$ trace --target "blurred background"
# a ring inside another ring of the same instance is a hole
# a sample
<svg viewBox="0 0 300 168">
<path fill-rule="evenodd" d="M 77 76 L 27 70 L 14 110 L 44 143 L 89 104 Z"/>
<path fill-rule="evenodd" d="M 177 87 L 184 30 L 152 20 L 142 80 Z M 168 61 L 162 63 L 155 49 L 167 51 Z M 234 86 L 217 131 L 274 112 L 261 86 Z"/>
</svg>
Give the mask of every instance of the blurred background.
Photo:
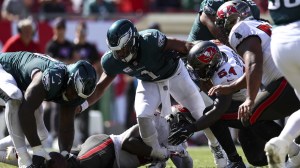
<svg viewBox="0 0 300 168">
<path fill-rule="evenodd" d="M 0 0 L 0 7 L 1 11 L 0 22 L 0 49 L 2 52 L 19 51 L 26 51 L 43 53 L 47 54 L 68 64 L 72 63 L 80 59 L 88 60 L 96 69 L 99 76 L 102 71 L 100 62 L 101 56 L 107 51 L 106 38 L 106 32 L 110 25 L 118 19 L 124 18 L 129 19 L 135 23 L 138 30 L 150 28 L 158 29 L 169 36 L 171 36 L 181 39 L 187 39 L 190 29 L 199 9 L 201 0 Z M 82 143 L 89 135 L 98 133 L 115 134 L 121 133 L 126 129 L 135 124 L 136 120 L 133 105 L 135 93 L 136 80 L 127 76 L 119 75 L 105 94 L 98 103 L 88 109 L 77 117 L 76 122 L 76 136 L 74 145 Z M 56 136 L 57 125 L 56 122 L 59 108 L 56 104 L 43 102 L 45 113 L 45 123 L 52 135 L 49 139 L 49 145 L 50 147 Z M 206 139 L 200 131 L 194 137 L 198 140 L 193 142 L 193 137 L 190 143 L 197 145 L 207 144 Z M 3 112 L 0 115 L 0 138 L 6 135 Z M 267 11 L 261 11 L 262 17 L 271 21 Z M 236 131 L 232 130 L 233 139 Z M 257 4 L 265 2 L 257 0 Z"/>
</svg>

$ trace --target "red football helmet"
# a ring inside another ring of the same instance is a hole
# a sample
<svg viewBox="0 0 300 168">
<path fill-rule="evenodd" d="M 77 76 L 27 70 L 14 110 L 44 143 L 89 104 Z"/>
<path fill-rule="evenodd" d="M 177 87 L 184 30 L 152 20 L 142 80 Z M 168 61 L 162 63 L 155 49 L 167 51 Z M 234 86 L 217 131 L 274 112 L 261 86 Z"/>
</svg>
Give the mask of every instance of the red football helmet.
<svg viewBox="0 0 300 168">
<path fill-rule="evenodd" d="M 229 34 L 231 29 L 236 23 L 238 19 L 241 20 L 253 15 L 250 8 L 247 3 L 244 2 L 240 0 L 232 0 L 234 1 L 230 1 L 226 2 L 218 8 L 217 12 L 216 21 L 216 25 L 221 28 L 225 29 L 226 33 Z"/>
<path fill-rule="evenodd" d="M 191 49 L 187 57 L 188 69 L 189 71 L 193 71 L 195 77 L 200 78 L 200 79 L 205 81 L 211 78 L 215 71 L 222 65 L 224 61 L 223 56 L 216 44 L 210 41 L 198 41 Z"/>
</svg>

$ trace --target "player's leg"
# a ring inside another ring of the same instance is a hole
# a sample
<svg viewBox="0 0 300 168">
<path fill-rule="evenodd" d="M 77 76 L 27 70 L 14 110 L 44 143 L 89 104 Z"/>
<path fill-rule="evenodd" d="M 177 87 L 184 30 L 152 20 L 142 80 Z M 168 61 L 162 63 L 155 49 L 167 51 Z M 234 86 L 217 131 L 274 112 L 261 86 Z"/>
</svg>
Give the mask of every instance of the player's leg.
<svg viewBox="0 0 300 168">
<path fill-rule="evenodd" d="M 212 131 L 216 137 L 226 153 L 229 161 L 229 163 L 228 167 L 245 167 L 244 163 L 241 157 L 238 153 L 230 133 L 229 126 L 235 128 L 242 128 L 242 124 L 241 123 L 237 118 L 237 112 L 238 108 L 241 103 L 240 101 L 235 101 L 233 100 L 228 110 L 221 116 L 220 117 L 221 119 L 211 126 L 210 127 Z M 209 107 L 206 108 L 204 113 L 210 110 L 213 106 Z"/>
<path fill-rule="evenodd" d="M 249 163 L 254 166 L 265 166 L 269 163 L 267 163 L 267 159 L 264 150 L 264 148 L 266 141 L 260 137 L 255 134 L 251 129 L 252 128 L 243 128 L 239 130 L 239 134 L 238 138 L 244 153 Z"/>
<path fill-rule="evenodd" d="M 293 88 L 291 86 L 284 78 L 281 78 L 277 80 L 270 83 L 265 89 L 258 93 L 257 97 L 256 97 L 252 112 L 252 115 L 249 120 L 246 120 L 242 121 L 245 126 L 248 126 L 253 124 L 258 121 L 263 120 L 273 120 L 280 119 L 282 118 L 290 115 L 294 112 L 300 108 L 300 103 L 295 93 Z"/>
<path fill-rule="evenodd" d="M 40 139 L 43 146 L 44 147 L 50 147 L 49 143 L 48 142 L 48 137 L 49 133 L 45 125 L 44 120 L 44 115 L 43 108 L 41 105 L 35 112 L 34 114 L 35 116 L 37 127 L 37 129 L 38 135 Z"/>
<path fill-rule="evenodd" d="M 27 151 L 25 140 L 25 136 L 21 128 L 19 120 L 19 116 L 18 114 L 20 105 L 23 98 L 23 95 L 21 91 L 17 86 L 15 79 L 8 73 L 4 70 L 3 69 L 1 65 L 0 66 L 0 72 L 1 76 L 0 81 L 0 95 L 2 99 L 6 102 L 5 113 L 5 119 L 8 130 L 19 157 L 19 165 L 21 166 L 23 165 L 28 166 L 32 164 L 31 158 Z"/>
<path fill-rule="evenodd" d="M 285 158 L 288 153 L 289 159 L 287 164 L 292 167 L 299 167 L 300 163 L 300 150 L 298 145 L 293 142 L 295 138 L 299 136 L 300 134 L 299 125 L 300 127 L 300 110 L 298 110 L 290 116 L 283 130 L 278 137 L 273 138 L 266 144 L 265 149 L 266 153 L 268 157 L 269 164 L 275 166 L 279 165 L 280 167 L 285 162 Z"/>
<path fill-rule="evenodd" d="M 116 157 L 115 155 L 114 144 L 112 140 L 109 136 L 110 135 L 101 134 L 97 134 L 99 135 L 94 135 L 89 137 L 81 146 L 81 149 L 77 157 L 80 162 L 80 166 L 84 168 L 96 168 L 101 167 L 106 168 L 113 167 Z"/>
<path fill-rule="evenodd" d="M 140 129 L 140 133 L 141 137 L 145 143 L 146 144 L 152 147 L 152 149 L 151 156 L 157 158 L 163 159 L 167 157 L 168 153 L 167 149 L 161 147 L 158 141 L 158 137 L 156 129 L 153 123 L 153 121 L 154 113 L 161 102 L 160 97 L 159 89 L 157 84 L 153 82 L 147 82 L 139 80 L 136 92 L 135 103 L 135 108 L 137 119 Z"/>
<path fill-rule="evenodd" d="M 170 79 L 170 92 L 176 101 L 188 109 L 196 120 L 200 118 L 203 114 L 204 108 L 205 110 L 205 105 L 202 97 L 197 87 L 192 80 L 189 75 L 186 69 L 183 65 L 183 61 L 180 61 L 180 65 L 178 70 L 174 76 Z M 218 141 L 209 128 L 203 130 L 205 134 L 209 141 L 209 145 L 213 148 L 218 150 L 212 150 L 214 155 L 216 164 L 220 167 L 224 167 L 227 163 L 226 155 L 221 146 L 220 146 Z"/>
</svg>

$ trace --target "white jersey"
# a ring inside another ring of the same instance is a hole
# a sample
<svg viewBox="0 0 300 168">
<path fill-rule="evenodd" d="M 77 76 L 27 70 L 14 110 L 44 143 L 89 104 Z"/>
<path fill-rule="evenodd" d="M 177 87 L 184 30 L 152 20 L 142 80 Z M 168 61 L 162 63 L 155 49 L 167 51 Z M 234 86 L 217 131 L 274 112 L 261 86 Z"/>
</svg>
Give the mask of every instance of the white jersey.
<svg viewBox="0 0 300 168">
<path fill-rule="evenodd" d="M 265 87 L 266 86 L 272 81 L 276 80 L 281 77 L 283 76 L 276 67 L 271 56 L 270 46 L 271 34 L 271 28 L 272 28 L 270 24 L 266 22 L 257 20 L 246 19 L 236 24 L 232 29 L 229 35 L 229 42 L 232 47 L 236 50 L 237 46 L 245 39 L 250 36 L 258 36 L 261 40 L 261 45 L 263 52 L 263 66 L 262 83 Z"/>
<path fill-rule="evenodd" d="M 227 58 L 225 61 L 213 75 L 211 79 L 214 86 L 219 85 L 226 85 L 230 84 L 239 78 L 244 74 L 244 63 L 241 59 L 239 55 L 234 52 L 231 48 L 225 45 L 221 44 L 217 44 L 220 51 L 226 54 Z M 233 94 L 232 97 L 233 100 L 244 101 L 246 98 L 246 89 L 241 89 L 241 90 Z"/>
<path fill-rule="evenodd" d="M 140 161 L 137 156 L 129 153 L 121 149 L 121 146 L 124 138 L 126 134 L 128 134 L 132 128 L 125 131 L 125 132 L 120 135 L 110 135 L 110 136 L 113 141 L 115 150 L 115 154 L 116 158 L 115 161 L 114 168 L 128 168 L 139 167 L 140 165 Z M 156 128 L 158 135 L 158 139 L 159 143 L 164 145 L 167 146 L 169 133 L 169 123 L 166 121 L 167 120 L 159 115 L 155 115 L 155 117 L 153 119 L 154 124 Z"/>
</svg>

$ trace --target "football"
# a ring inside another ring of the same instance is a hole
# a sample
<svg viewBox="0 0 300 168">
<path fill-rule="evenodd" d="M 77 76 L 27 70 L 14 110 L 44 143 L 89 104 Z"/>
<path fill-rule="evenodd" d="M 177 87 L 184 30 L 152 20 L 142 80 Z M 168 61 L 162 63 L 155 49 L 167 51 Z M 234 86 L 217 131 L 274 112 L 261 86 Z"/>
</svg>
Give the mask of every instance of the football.
<svg viewBox="0 0 300 168">
<path fill-rule="evenodd" d="M 68 166 L 68 164 L 66 160 L 60 153 L 56 152 L 50 152 L 49 154 L 51 158 L 51 159 L 47 164 L 47 168 L 67 168 Z"/>
</svg>

